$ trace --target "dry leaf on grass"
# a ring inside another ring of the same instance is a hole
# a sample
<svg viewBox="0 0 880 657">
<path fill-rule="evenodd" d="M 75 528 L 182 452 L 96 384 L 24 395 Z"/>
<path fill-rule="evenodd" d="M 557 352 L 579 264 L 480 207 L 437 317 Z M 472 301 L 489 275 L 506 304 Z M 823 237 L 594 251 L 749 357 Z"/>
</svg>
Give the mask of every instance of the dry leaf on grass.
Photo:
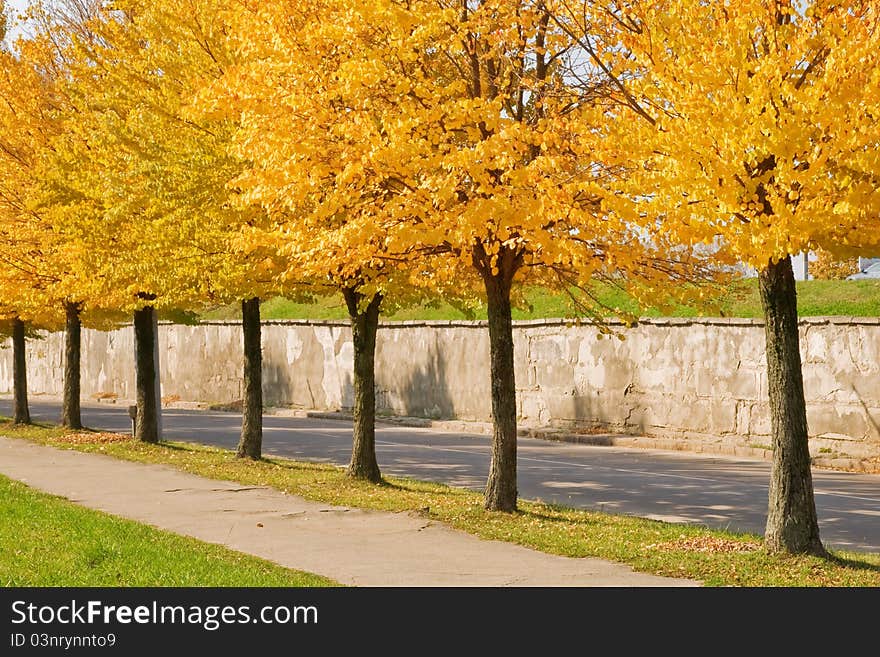
<svg viewBox="0 0 880 657">
<path fill-rule="evenodd" d="M 660 550 L 680 550 L 707 553 L 723 553 L 755 551 L 761 549 L 761 544 L 752 542 L 746 542 L 708 536 L 704 537 L 683 538 L 679 540 L 647 545 L 645 549 Z"/>
<path fill-rule="evenodd" d="M 64 435 L 56 439 L 56 442 L 70 444 L 105 444 L 123 442 L 132 440 L 131 435 L 108 432 L 73 432 Z"/>
</svg>

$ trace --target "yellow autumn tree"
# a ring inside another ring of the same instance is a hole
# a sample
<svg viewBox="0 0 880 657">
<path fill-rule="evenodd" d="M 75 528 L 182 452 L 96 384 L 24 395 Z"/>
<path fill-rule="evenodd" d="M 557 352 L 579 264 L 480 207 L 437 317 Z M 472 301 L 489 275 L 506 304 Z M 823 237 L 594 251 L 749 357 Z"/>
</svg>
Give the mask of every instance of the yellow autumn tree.
<svg viewBox="0 0 880 657">
<path fill-rule="evenodd" d="M 524 282 L 554 286 L 577 294 L 580 310 L 598 318 L 602 313 L 591 296 L 593 280 L 605 278 L 647 300 L 690 289 L 669 286 L 701 274 L 702 263 L 693 250 L 666 242 L 649 221 L 622 220 L 602 208 L 609 181 L 619 174 L 592 156 L 600 135 L 593 120 L 605 120 L 598 106 L 607 82 L 600 71 L 589 83 L 595 97 L 586 102 L 564 74 L 578 58 L 578 44 L 553 23 L 552 3 L 497 0 L 486 2 L 358 2 L 351 0 L 241 2 L 234 22 L 243 67 L 229 73 L 220 101 L 244 112 L 238 143 L 241 154 L 257 165 L 238 180 L 247 200 L 286 209 L 302 229 L 294 237 L 301 244 L 314 241 L 316 257 L 325 249 L 340 268 L 394 266 L 410 278 L 438 289 L 456 285 L 464 290 L 475 280 L 488 307 L 494 435 L 486 507 L 510 512 L 516 508 L 516 406 L 511 315 L 511 294 Z M 418 264 L 426 254 L 434 258 L 424 272 Z M 338 244 L 337 236 L 345 238 L 338 252 L 323 245 Z"/>
<path fill-rule="evenodd" d="M 8 323 L 13 342 L 13 358 L 14 422 L 29 423 L 25 352 L 25 322 L 58 320 L 56 316 L 46 318 L 45 299 L 42 293 L 51 281 L 45 269 L 40 234 L 46 225 L 38 226 L 39 218 L 34 216 L 32 209 L 35 180 L 33 174 L 37 151 L 46 140 L 47 123 L 43 120 L 48 112 L 46 101 L 46 83 L 30 65 L 5 50 L 0 52 L 0 124 L 0 270 L 0 293 L 2 318 Z"/>
<path fill-rule="evenodd" d="M 261 457 L 262 414 L 259 297 L 276 288 L 273 254 L 256 237 L 265 226 L 266 213 L 237 207 L 227 183 L 239 173 L 241 163 L 229 153 L 228 144 L 234 121 L 196 120 L 184 112 L 196 86 L 221 75 L 231 60 L 220 12 L 225 4 L 217 1 L 151 2 L 124 0 L 88 13 L 67 12 L 62 20 L 46 21 L 70 77 L 68 91 L 74 111 L 68 114 L 67 130 L 57 142 L 57 154 L 45 171 L 55 223 L 78 229 L 87 239 L 107 296 L 119 308 L 134 312 L 138 351 L 139 436 L 146 441 L 157 439 L 155 389 L 152 362 L 154 310 L 197 308 L 238 300 L 242 302 L 245 361 L 245 403 L 239 456 Z"/>
<path fill-rule="evenodd" d="M 23 321 L 36 328 L 52 329 L 65 326 L 64 380 L 61 424 L 73 428 L 81 428 L 79 401 L 79 345 L 80 315 L 85 310 L 89 321 L 100 321 L 108 318 L 96 300 L 90 261 L 77 237 L 52 224 L 50 212 L 42 205 L 43 176 L 40 163 L 52 151 L 52 144 L 61 129 L 64 98 L 60 92 L 57 71 L 46 43 L 38 39 L 19 39 L 13 51 L 0 51 L 0 127 L 0 224 L 4 238 L 0 247 L 0 294 L 13 328 L 16 417 L 28 419 L 23 344 L 25 332 Z"/>
<path fill-rule="evenodd" d="M 242 191 L 240 203 L 265 209 L 278 226 L 270 240 L 286 260 L 282 279 L 308 285 L 313 289 L 341 293 L 350 317 L 354 350 L 353 386 L 354 390 L 352 454 L 347 474 L 378 483 L 381 473 L 375 452 L 375 349 L 380 311 L 416 302 L 437 294 L 443 283 L 436 283 L 433 267 L 424 263 L 425 250 L 417 243 L 403 243 L 393 237 L 399 223 L 400 195 L 407 189 L 392 167 L 376 167 L 363 153 L 384 147 L 375 141 L 388 109 L 370 104 L 366 92 L 348 87 L 353 69 L 369 50 L 369 36 L 363 24 L 343 36 L 334 26 L 345 19 L 340 7 L 318 3 L 257 2 L 230 4 L 231 39 L 236 42 L 239 61 L 221 80 L 204 86 L 198 110 L 209 116 L 241 116 L 235 142 L 238 155 L 250 164 L 231 184 Z"/>
<path fill-rule="evenodd" d="M 630 110 L 617 112 L 608 137 L 629 156 L 631 175 L 621 179 L 620 194 L 609 199 L 608 207 L 621 217 L 653 216 L 676 241 L 719 240 L 727 251 L 756 269 L 765 319 L 773 461 L 765 542 L 770 551 L 823 554 L 814 502 L 799 344 L 795 286 L 790 255 L 820 248 L 842 255 L 876 250 L 880 241 L 880 199 L 877 118 L 880 114 L 880 8 L 876 2 L 854 0 L 795 3 L 784 0 L 744 0 L 736 2 L 702 2 L 698 0 L 631 1 L 610 8 L 601 22 L 616 35 L 595 51 L 594 63 L 614 72 L 615 85 L 626 93 Z M 593 27 L 581 21 L 582 7 L 593 3 L 570 3 L 560 20 L 567 30 L 589 40 Z M 602 156 L 613 163 L 613 152 Z"/>
</svg>

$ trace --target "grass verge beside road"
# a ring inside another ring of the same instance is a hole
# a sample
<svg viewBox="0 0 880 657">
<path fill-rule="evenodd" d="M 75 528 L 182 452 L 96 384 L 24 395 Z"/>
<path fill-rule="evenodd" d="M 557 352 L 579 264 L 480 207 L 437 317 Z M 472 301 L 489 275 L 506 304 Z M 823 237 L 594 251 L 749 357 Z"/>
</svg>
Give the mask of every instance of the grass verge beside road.
<svg viewBox="0 0 880 657">
<path fill-rule="evenodd" d="M 880 317 L 880 280 L 837 281 L 833 280 L 813 280 L 797 282 L 798 310 L 800 317 L 817 316 L 843 316 Z M 680 305 L 662 310 L 650 309 L 640 313 L 634 301 L 620 290 L 607 286 L 597 286 L 596 295 L 607 306 L 647 317 L 671 316 L 676 317 L 716 316 L 750 318 L 763 317 L 756 279 L 745 279 L 731 284 L 715 306 L 701 309 Z M 339 294 L 316 298 L 312 303 L 294 301 L 280 297 L 266 300 L 260 308 L 263 320 L 294 319 L 333 320 L 348 320 L 347 310 Z M 513 319 L 539 319 L 572 317 L 572 310 L 566 295 L 539 288 L 525 289 L 522 302 L 513 310 Z M 465 312 L 446 303 L 402 309 L 388 316 L 383 316 L 383 320 L 456 320 L 469 319 Z M 240 303 L 218 308 L 205 314 L 204 319 L 230 320 L 240 318 Z M 486 319 L 485 308 L 477 307 L 473 319 Z"/>
<path fill-rule="evenodd" d="M 388 478 L 383 485 L 373 485 L 348 478 L 341 467 L 271 457 L 258 462 L 237 459 L 232 451 L 187 443 L 142 444 L 123 434 L 71 432 L 51 426 L 15 427 L 5 420 L 0 423 L 0 435 L 27 439 L 50 446 L 94 452 L 132 461 L 166 464 L 194 474 L 251 485 L 268 486 L 312 500 L 339 505 L 395 512 L 413 512 L 486 539 L 503 540 L 546 552 L 572 557 L 596 557 L 629 564 L 638 571 L 699 580 L 710 586 L 880 586 L 880 554 L 838 553 L 830 561 L 806 556 L 791 557 L 766 554 L 758 536 L 711 530 L 696 526 L 661 522 L 633 517 L 573 509 L 522 500 L 518 514 L 491 513 L 484 510 L 482 495 L 472 491 L 408 479 Z"/>
<path fill-rule="evenodd" d="M 82 507 L 59 497 L 37 491 L 0 475 L 0 585 L 7 587 L 34 586 L 232 586 L 291 587 L 338 586 L 335 582 L 319 576 L 285 568 L 255 557 Z"/>
</svg>

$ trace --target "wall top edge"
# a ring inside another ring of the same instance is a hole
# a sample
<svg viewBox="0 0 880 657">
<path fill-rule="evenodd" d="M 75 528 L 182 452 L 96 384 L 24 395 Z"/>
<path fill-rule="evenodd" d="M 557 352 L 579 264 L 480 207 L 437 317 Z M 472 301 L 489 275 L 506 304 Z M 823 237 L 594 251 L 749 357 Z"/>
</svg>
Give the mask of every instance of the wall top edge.
<svg viewBox="0 0 880 657">
<path fill-rule="evenodd" d="M 761 319 L 754 318 L 695 317 L 659 317 L 638 319 L 637 325 L 648 326 L 689 326 L 693 325 L 763 327 L 765 322 Z M 468 328 L 487 327 L 487 320 L 412 320 L 390 321 L 381 321 L 379 325 L 386 329 L 424 327 L 449 328 Z M 880 317 L 821 316 L 799 318 L 799 325 L 804 326 L 829 325 L 859 325 L 880 326 Z M 514 328 L 530 328 L 572 326 L 592 326 L 590 320 L 562 319 L 513 320 Z M 290 320 L 262 320 L 262 326 L 314 326 L 348 328 L 350 322 L 342 320 Z M 199 325 L 240 326 L 240 322 L 233 320 L 205 320 Z M 619 319 L 606 321 L 605 325 L 613 329 L 626 328 L 627 324 Z M 172 322 L 162 322 L 164 326 Z"/>
</svg>

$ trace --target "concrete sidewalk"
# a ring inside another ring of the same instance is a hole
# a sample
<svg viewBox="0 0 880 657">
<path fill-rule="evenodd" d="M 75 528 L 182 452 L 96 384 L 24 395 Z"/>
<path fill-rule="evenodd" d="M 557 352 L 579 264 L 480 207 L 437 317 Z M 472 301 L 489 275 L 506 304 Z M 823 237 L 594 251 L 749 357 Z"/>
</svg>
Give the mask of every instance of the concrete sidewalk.
<svg viewBox="0 0 880 657">
<path fill-rule="evenodd" d="M 284 566 L 323 575 L 347 585 L 366 586 L 699 586 L 699 582 L 640 574 L 623 565 L 597 559 L 554 556 L 504 542 L 483 540 L 414 514 L 375 512 L 315 503 L 266 487 L 243 486 L 188 474 L 166 466 L 133 463 L 104 456 L 40 446 L 27 441 L 0 437 L 0 473 L 37 489 L 68 498 L 79 504 L 261 557 Z"/>
</svg>

